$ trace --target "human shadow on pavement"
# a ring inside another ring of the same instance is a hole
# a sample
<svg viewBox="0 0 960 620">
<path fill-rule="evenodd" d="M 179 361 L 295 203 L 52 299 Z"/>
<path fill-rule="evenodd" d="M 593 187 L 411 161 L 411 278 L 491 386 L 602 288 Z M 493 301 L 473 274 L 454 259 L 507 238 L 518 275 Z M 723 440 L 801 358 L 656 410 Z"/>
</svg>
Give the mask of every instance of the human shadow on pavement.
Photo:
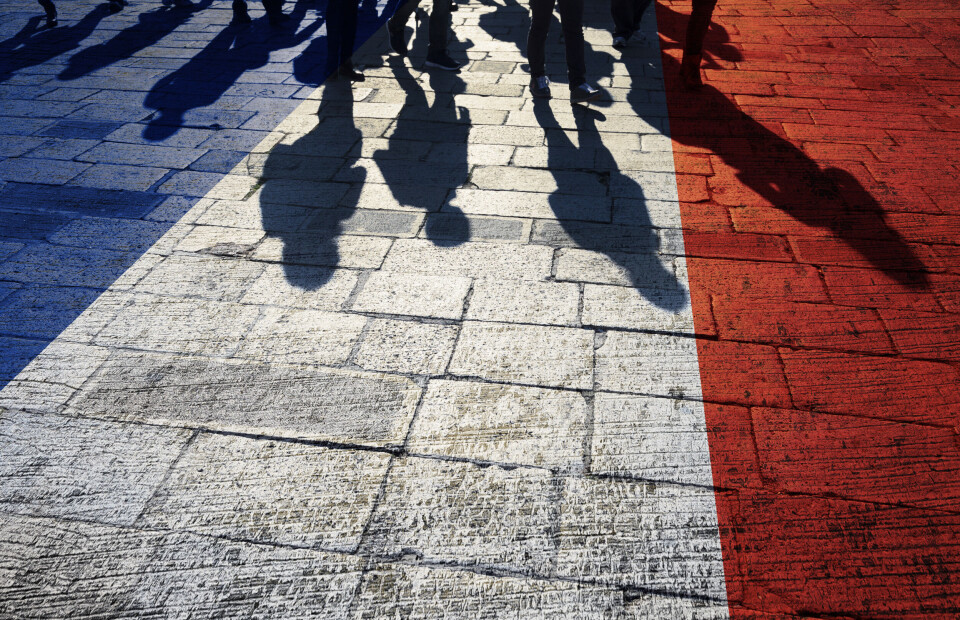
<svg viewBox="0 0 960 620">
<path fill-rule="evenodd" d="M 663 70 L 668 98 L 672 139 L 686 146 L 709 150 L 743 185 L 757 194 L 747 206 L 776 209 L 807 226 L 827 230 L 866 259 L 871 265 L 904 286 L 915 289 L 926 288 L 929 283 L 923 264 L 914 251 L 898 233 L 885 223 L 883 206 L 849 171 L 833 166 L 821 166 L 793 144 L 775 133 L 744 112 L 726 96 L 708 84 L 696 92 L 684 91 L 679 76 L 679 61 L 671 54 L 663 53 Z M 659 31 L 665 40 L 661 43 L 666 51 L 682 47 L 687 17 L 667 7 L 661 7 L 657 14 Z M 705 51 L 727 61 L 743 60 L 739 50 L 724 43 L 730 39 L 721 26 L 713 24 L 706 40 Z M 628 58 L 625 65 L 631 76 L 639 77 L 637 63 Z M 638 100 L 631 100 L 639 114 L 648 105 Z M 760 215 L 761 219 L 773 222 L 774 217 Z M 808 259 L 816 263 L 816 255 Z"/>
<path fill-rule="evenodd" d="M 14 73 L 20 70 L 42 64 L 74 49 L 95 30 L 100 21 L 111 14 L 107 4 L 100 4 L 73 25 L 48 29 L 37 29 L 41 17 L 31 18 L 24 27 L 15 36 L 0 42 L 0 82 L 7 80 Z"/>
<path fill-rule="evenodd" d="M 363 158 L 363 135 L 354 118 L 355 101 L 352 86 L 345 80 L 332 80 L 324 83 L 316 127 L 290 144 L 277 144 L 266 157 L 260 174 L 263 185 L 259 195 L 263 225 L 268 235 L 267 245 L 278 241 L 283 248 L 261 258 L 283 262 L 287 282 L 301 289 L 316 290 L 332 278 L 334 267 L 346 266 L 340 245 L 344 232 L 394 231 L 413 221 L 420 210 L 437 212 L 468 177 L 467 140 L 469 117 L 451 106 L 453 94 L 463 87 L 455 74 L 430 75 L 431 84 L 437 89 L 432 107 L 423 88 L 399 59 L 393 68 L 407 98 L 384 148 L 373 152 L 371 158 Z M 442 213 L 433 213 L 438 223 L 426 225 L 426 236 L 439 246 L 453 246 L 469 240 L 469 221 L 460 210 L 448 205 Z M 384 186 L 400 206 L 382 210 L 375 197 L 368 209 L 358 209 L 363 191 L 375 191 L 375 179 L 369 179 L 371 163 L 381 173 Z M 429 159 L 420 149 L 440 148 L 438 160 Z"/>
<path fill-rule="evenodd" d="M 355 124 L 353 91 L 349 82 L 336 80 L 325 85 L 320 105 L 318 125 L 308 133 L 289 144 L 277 144 L 265 158 L 260 176 L 263 184 L 259 197 L 263 226 L 267 235 L 266 245 L 272 238 L 282 245 L 281 254 L 264 257 L 282 262 L 289 283 L 301 289 L 314 290 L 323 286 L 333 276 L 333 269 L 341 263 L 337 239 L 343 231 L 343 222 L 355 213 L 355 196 L 347 196 L 350 184 L 332 180 L 342 174 L 358 185 L 363 185 L 367 172 L 365 168 L 344 163 L 349 153 L 362 142 L 362 133 Z"/>
<path fill-rule="evenodd" d="M 534 102 L 534 115 L 545 130 L 548 150 L 548 168 L 554 176 L 557 188 L 550 196 L 549 202 L 568 239 L 581 249 L 605 253 L 621 268 L 633 287 L 653 305 L 668 311 L 679 311 L 687 306 L 687 292 L 673 270 L 673 257 L 660 255 L 660 240 L 646 209 L 636 204 L 643 201 L 643 187 L 611 164 L 605 172 L 595 171 L 605 178 L 607 187 L 618 188 L 618 194 L 637 200 L 631 208 L 620 212 L 617 223 L 584 221 L 580 218 L 589 211 L 577 206 L 583 202 L 584 186 L 577 171 L 590 170 L 589 162 L 614 162 L 614 157 L 606 147 L 595 124 L 605 118 L 601 111 L 582 106 L 573 107 L 578 144 L 574 144 L 558 123 L 547 100 L 537 98 Z"/>
<path fill-rule="evenodd" d="M 154 141 L 162 140 L 174 134 L 184 123 L 184 119 L 189 111 L 214 104 L 247 71 L 256 69 L 269 63 L 271 53 L 298 45 L 311 37 L 324 22 L 319 18 L 302 29 L 298 28 L 308 9 L 309 0 L 299 0 L 281 28 L 272 27 L 260 19 L 251 24 L 228 25 L 202 50 L 181 67 L 156 83 L 145 98 L 144 106 L 159 111 L 144 130 L 144 138 Z"/>
<path fill-rule="evenodd" d="M 533 100 L 534 114 L 546 137 L 548 170 L 553 174 L 557 189 L 550 194 L 549 201 L 560 230 L 553 229 L 549 221 L 537 222 L 540 239 L 553 245 L 570 246 L 605 254 L 620 268 L 631 286 L 653 305 L 668 311 L 679 311 L 687 306 L 687 293 L 674 272 L 665 265 L 672 263 L 671 257 L 661 258 L 659 237 L 647 210 L 644 189 L 639 183 L 621 172 L 612 153 L 605 144 L 596 124 L 606 118 L 600 111 L 582 106 L 571 106 L 575 125 L 576 143 L 567 135 L 571 128 L 559 123 L 548 100 Z M 480 16 L 480 26 L 496 39 L 513 43 L 525 51 L 529 17 L 528 9 L 514 0 L 501 10 Z M 588 77 L 602 77 L 612 70 L 612 56 L 585 43 Z M 555 40 L 561 29 L 553 23 L 547 51 L 549 74 L 557 72 L 557 51 L 564 67 L 562 48 Z M 630 209 L 620 209 L 614 223 L 611 204 L 614 198 L 613 189 L 617 198 L 630 198 Z M 568 105 L 557 101 L 566 95 L 566 89 L 556 88 L 554 105 Z M 588 186 L 603 187 L 603 195 L 589 192 Z M 504 18 L 511 25 L 512 36 L 503 32 Z"/>
<path fill-rule="evenodd" d="M 213 0 L 203 0 L 197 4 L 188 6 L 161 6 L 154 10 L 140 13 L 136 24 L 121 31 L 108 41 L 85 48 L 70 57 L 67 67 L 56 76 L 62 80 L 73 80 L 124 59 L 159 42 L 162 38 L 189 21 L 194 14 L 210 6 Z"/>
<path fill-rule="evenodd" d="M 469 222 L 461 210 L 450 203 L 456 192 L 469 177 L 468 140 L 471 125 L 468 109 L 454 107 L 455 95 L 464 91 L 465 85 L 461 77 L 455 72 L 435 71 L 427 73 L 434 99 L 431 105 L 423 88 L 412 75 L 402 59 L 394 57 L 389 61 L 398 83 L 405 92 L 405 99 L 386 148 L 374 152 L 373 158 L 393 196 L 401 206 L 431 212 L 442 208 L 442 213 L 428 218 L 425 233 L 439 246 L 454 246 L 469 240 L 470 234 Z M 417 158 L 409 154 L 411 146 L 420 145 L 430 142 L 430 157 Z"/>
</svg>

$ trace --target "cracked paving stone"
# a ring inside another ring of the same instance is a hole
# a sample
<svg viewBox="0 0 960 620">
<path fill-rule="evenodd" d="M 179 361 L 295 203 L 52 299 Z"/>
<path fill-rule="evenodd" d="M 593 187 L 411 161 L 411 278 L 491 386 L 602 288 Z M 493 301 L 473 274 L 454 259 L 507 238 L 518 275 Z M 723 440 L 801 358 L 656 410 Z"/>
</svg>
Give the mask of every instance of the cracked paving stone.
<svg viewBox="0 0 960 620">
<path fill-rule="evenodd" d="M 590 469 L 593 474 L 622 474 L 638 478 L 708 486 L 712 484 L 712 475 L 703 405 L 698 401 L 688 401 L 664 398 L 601 393 L 595 395 Z"/>
<path fill-rule="evenodd" d="M 559 548 L 557 559 L 557 574 L 562 577 L 593 580 L 600 584 L 640 588 L 724 601 L 726 594 L 713 488 L 635 481 L 569 477 L 564 479 L 560 505 Z"/>
<path fill-rule="evenodd" d="M 623 594 L 617 590 L 575 583 L 502 576 L 489 576 L 466 571 L 384 564 L 365 573 L 354 607 L 354 619 L 388 618 L 430 619 L 453 617 L 475 620 L 522 620 L 545 619 L 568 620 L 623 619 Z"/>
<path fill-rule="evenodd" d="M 581 329 L 497 323 L 465 322 L 448 372 L 456 375 L 478 377 L 490 380 L 542 386 L 576 389 L 591 389 L 593 385 L 593 332 Z"/>
<path fill-rule="evenodd" d="M 371 513 L 390 460 L 390 454 L 367 451 L 331 449 L 297 443 L 208 434 L 201 434 L 178 461 L 136 525 L 144 527 L 188 531 L 222 537 L 347 552 L 355 551 Z"/>
<path fill-rule="evenodd" d="M 146 353 L 119 350 L 111 357 L 71 404 L 71 410 L 83 415 L 285 437 L 379 446 L 400 444 L 406 435 L 421 389 L 409 379 L 378 374 L 241 361 Z"/>
<path fill-rule="evenodd" d="M 473 382 L 434 380 L 429 385 L 408 439 L 407 448 L 410 453 L 436 454 L 449 457 L 568 470 L 582 469 L 583 464 L 587 406 L 582 395 L 566 391 Z"/>
<path fill-rule="evenodd" d="M 132 524 L 162 481 L 165 474 L 189 438 L 189 432 L 183 430 L 64 417 L 49 414 L 37 415 L 22 412 L 8 411 L 0 415 L 0 504 L 3 512 L 97 520 L 122 525 Z"/>
<path fill-rule="evenodd" d="M 557 489 L 551 474 L 542 470 L 520 468 L 508 470 L 498 466 L 483 467 L 468 463 L 411 457 L 395 461 L 386 480 L 383 498 L 377 507 L 361 547 L 361 553 L 391 556 L 413 555 L 425 561 L 453 563 L 463 566 L 477 566 L 539 574 L 551 574 L 556 550 L 553 534 L 558 515 Z"/>
<path fill-rule="evenodd" d="M 341 619 L 349 607 L 360 580 L 363 560 L 357 557 L 309 550 L 257 545 L 178 532 L 147 532 L 95 524 L 18 516 L 0 519 L 0 610 L 0 616 L 29 619 L 98 617 L 129 618 L 263 617 Z"/>
</svg>

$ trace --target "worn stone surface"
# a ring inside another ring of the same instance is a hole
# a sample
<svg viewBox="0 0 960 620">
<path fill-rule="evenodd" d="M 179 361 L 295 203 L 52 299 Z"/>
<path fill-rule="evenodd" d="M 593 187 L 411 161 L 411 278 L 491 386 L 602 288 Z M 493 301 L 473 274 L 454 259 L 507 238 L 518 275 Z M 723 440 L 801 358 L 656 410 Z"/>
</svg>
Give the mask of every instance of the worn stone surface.
<svg viewBox="0 0 960 620">
<path fill-rule="evenodd" d="M 249 358 L 264 362 L 293 364 L 338 366 L 347 361 L 367 322 L 365 317 L 355 315 L 311 310 L 264 308 L 261 316 L 246 335 L 237 356 Z"/>
<path fill-rule="evenodd" d="M 677 593 L 722 601 L 726 600 L 726 591 L 722 577 L 723 569 L 717 526 L 713 489 L 649 482 L 568 477 L 564 479 L 558 536 L 557 574 L 568 577 L 590 578 L 604 584 L 628 585 L 640 588 Z"/>
<path fill-rule="evenodd" d="M 121 618 L 182 618 L 227 615 L 236 617 L 341 618 L 350 604 L 361 575 L 362 561 L 354 556 L 280 547 L 272 547 L 174 532 L 148 532 L 80 522 L 7 515 L 0 519 L 0 568 L 5 578 L 0 585 L 0 616 L 28 618 L 107 616 Z"/>
<path fill-rule="evenodd" d="M 78 414 L 134 421 L 146 421 L 190 427 L 203 427 L 285 437 L 328 440 L 378 446 L 402 443 L 421 389 L 408 380 L 379 374 L 317 369 L 299 366 L 120 351 L 110 358 L 70 405 Z"/>
<path fill-rule="evenodd" d="M 481 321 L 527 323 L 547 325 L 575 326 L 578 322 L 580 295 L 579 287 L 574 284 L 485 279 L 475 282 L 466 318 Z"/>
<path fill-rule="evenodd" d="M 622 475 L 649 480 L 659 480 L 708 487 L 712 485 L 710 458 L 702 404 L 696 401 L 680 400 L 658 397 L 635 396 L 597 392 L 594 400 L 592 441 L 590 453 L 590 468 L 593 473 Z"/>
<path fill-rule="evenodd" d="M 526 619 L 545 618 L 586 620 L 596 618 L 624 618 L 622 594 L 614 589 L 586 586 L 574 583 L 512 577 L 495 577 L 464 571 L 455 571 L 442 568 L 424 568 L 385 564 L 365 573 L 355 605 L 356 617 L 366 619 L 393 617 L 411 618 L 466 617 L 487 620 L 506 618 Z"/>
<path fill-rule="evenodd" d="M 695 400 L 701 398 L 701 391 L 696 353 L 696 339 L 687 337 L 659 334 L 635 333 L 612 331 L 607 334 L 604 343 L 596 351 L 596 381 L 597 389 Z"/>
<path fill-rule="evenodd" d="M 534 326 L 470 321 L 464 323 L 450 367 L 451 374 L 506 382 L 575 389 L 591 389 L 593 385 L 593 335 L 590 331 L 570 328 Z"/>
<path fill-rule="evenodd" d="M 458 328 L 453 326 L 384 319 L 374 319 L 365 333 L 356 355 L 356 363 L 366 369 L 422 375 L 435 375 L 444 374 L 457 337 Z"/>
<path fill-rule="evenodd" d="M 394 557 L 409 555 L 428 561 L 489 568 L 498 568 L 544 575 L 551 573 L 556 552 L 556 543 L 553 533 L 557 517 L 557 490 L 550 473 L 540 470 L 491 466 L 482 467 L 468 463 L 411 457 L 397 460 L 392 466 L 384 488 L 384 495 L 375 512 L 362 547 L 363 551 Z"/>
<path fill-rule="evenodd" d="M 267 441 L 224 435 L 201 434 L 190 445 L 169 473 L 136 524 L 144 527 L 188 531 L 233 539 L 300 546 L 347 552 L 356 551 L 391 458 L 384 453 L 330 449 L 282 441 Z"/>
<path fill-rule="evenodd" d="M 546 47 L 555 100 L 533 102 L 523 43 L 529 24 L 528 3 L 462 3 L 453 17 L 452 56 L 468 62 L 459 73 L 423 69 L 426 34 L 421 26 L 411 41 L 410 59 L 384 58 L 383 15 L 361 10 L 361 31 L 376 34 L 353 56 L 368 78 L 362 85 L 330 80 L 313 89 L 327 30 L 319 7 L 286 5 L 290 26 L 263 37 L 260 8 L 251 5 L 252 29 L 224 28 L 230 11 L 166 11 L 154 0 L 77 29 L 93 5 L 86 0 L 60 7 L 63 27 L 30 35 L 33 53 L 60 36 L 86 35 L 34 69 L 2 75 L 0 129 L 0 177 L 0 213 L 39 203 L 56 215 L 16 223 L 16 236 L 0 230 L 0 341 L 20 347 L 50 332 L 51 345 L 28 354 L 0 394 L 0 617 L 529 618 L 723 618 L 725 599 L 681 234 L 680 219 L 652 15 L 641 22 L 648 35 L 621 52 L 610 48 L 608 8 L 587 5 L 585 35 L 591 74 L 609 99 L 600 106 L 573 110 L 565 99 L 563 51 L 555 28 Z M 55 76 L 97 51 L 98 62 L 147 31 L 164 36 L 119 60 L 67 81 Z M 11 19 L 0 27 L 8 41 L 38 7 L 14 0 Z M 175 84 L 202 84 L 203 97 L 223 86 L 228 93 L 182 110 L 170 104 L 200 91 Z M 725 261 L 736 247 L 721 239 L 714 244 Z M 75 305 L 75 321 L 48 325 Z M 703 172 L 721 167 L 697 151 Z"/>
<path fill-rule="evenodd" d="M 464 381 L 434 380 L 427 388 L 406 445 L 411 452 L 501 463 L 519 464 L 555 469 L 575 470 L 583 467 L 586 432 L 587 404 L 582 396 L 572 392 Z"/>
<path fill-rule="evenodd" d="M 398 274 L 383 272 L 376 272 L 364 283 L 363 288 L 352 306 L 353 311 L 386 314 L 395 314 L 450 319 L 459 319 L 463 313 L 464 301 L 471 285 L 470 278 Z"/>
<path fill-rule="evenodd" d="M 189 431 L 64 417 L 48 414 L 38 415 L 15 411 L 0 413 L 0 454 L 0 502 L 3 512 L 86 519 L 122 525 L 131 525 L 163 480 L 168 469 L 185 445 L 190 435 Z"/>
</svg>

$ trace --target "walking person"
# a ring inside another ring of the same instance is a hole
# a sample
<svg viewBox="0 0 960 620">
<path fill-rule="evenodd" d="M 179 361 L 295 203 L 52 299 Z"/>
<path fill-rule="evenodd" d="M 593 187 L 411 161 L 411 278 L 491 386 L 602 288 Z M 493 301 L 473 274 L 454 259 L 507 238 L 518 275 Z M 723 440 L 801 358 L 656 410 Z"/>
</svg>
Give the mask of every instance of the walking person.
<svg viewBox="0 0 960 620">
<path fill-rule="evenodd" d="M 653 0 L 611 0 L 611 16 L 614 22 L 613 39 L 613 47 L 618 48 L 624 47 L 639 28 L 643 14 Z"/>
<path fill-rule="evenodd" d="M 447 40 L 451 25 L 451 0 L 433 0 L 429 21 L 429 40 L 428 51 L 425 66 L 454 71 L 460 68 L 461 64 L 450 57 L 447 52 Z M 401 56 L 406 56 L 408 52 L 407 44 L 404 37 L 404 29 L 407 22 L 422 0 L 406 0 L 397 10 L 395 14 L 388 20 L 387 25 L 390 46 L 393 52 Z"/>
<path fill-rule="evenodd" d="M 685 87 L 689 89 L 700 89 L 703 85 L 700 69 L 702 58 L 703 42 L 710 25 L 712 16 L 717 0 L 692 0 L 692 12 L 688 22 L 685 38 L 680 74 Z"/>
<path fill-rule="evenodd" d="M 327 68 L 332 79 L 343 78 L 355 82 L 361 82 L 365 80 L 365 75 L 355 69 L 352 60 L 357 29 L 359 6 L 359 0 L 329 0 L 326 17 L 327 33 Z"/>
<path fill-rule="evenodd" d="M 536 98 L 549 98 L 551 94 L 549 86 L 550 82 L 545 71 L 545 45 L 554 6 L 559 10 L 564 40 L 571 103 L 584 103 L 598 99 L 600 95 L 600 91 L 588 84 L 586 78 L 583 30 L 584 0 L 530 0 L 531 22 L 527 40 L 527 55 L 531 77 L 530 87 L 532 95 Z"/>
</svg>

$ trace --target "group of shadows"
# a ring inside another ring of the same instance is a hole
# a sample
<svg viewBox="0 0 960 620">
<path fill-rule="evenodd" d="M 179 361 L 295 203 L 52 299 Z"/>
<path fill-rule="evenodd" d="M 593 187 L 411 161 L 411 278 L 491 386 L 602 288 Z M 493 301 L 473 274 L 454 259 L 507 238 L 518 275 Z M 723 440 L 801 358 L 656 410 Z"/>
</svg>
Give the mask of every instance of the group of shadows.
<svg viewBox="0 0 960 620">
<path fill-rule="evenodd" d="M 838 168 L 823 168 L 794 146 L 747 115 L 710 85 L 670 104 L 674 141 L 707 150 L 736 172 L 737 179 L 781 211 L 808 225 L 824 228 L 857 250 L 873 265 L 912 289 L 927 286 L 921 263 L 901 237 L 884 223 L 881 207 L 852 174 Z M 596 127 L 605 119 L 602 102 L 594 107 L 572 106 L 577 140 L 555 115 L 549 101 L 534 100 L 534 115 L 545 132 L 549 169 L 558 188 L 548 196 L 565 244 L 608 254 L 620 266 L 641 295 L 663 310 L 678 311 L 687 305 L 688 293 L 658 254 L 659 241 L 646 208 L 644 186 L 621 172 Z M 471 122 L 469 110 L 455 105 L 455 96 L 466 88 L 457 72 L 431 72 L 426 75 L 434 95 L 432 102 L 405 60 L 392 55 L 386 61 L 406 97 L 386 147 L 372 156 L 394 198 L 402 205 L 429 211 L 425 233 L 436 245 L 453 246 L 471 240 L 470 220 L 455 206 L 457 190 L 469 184 L 467 141 Z M 317 155 L 303 160 L 298 178 L 330 178 L 330 158 L 358 157 L 363 138 L 353 116 L 354 97 L 348 82 L 328 82 L 323 92 L 317 127 L 294 143 L 276 146 L 263 164 L 261 204 L 267 233 L 282 237 L 290 282 L 304 288 L 320 288 L 329 277 L 330 269 L 304 270 L 297 257 L 320 254 L 337 257 L 336 238 L 356 208 L 357 191 L 332 196 L 328 186 L 311 197 L 309 186 L 293 206 L 278 181 L 289 176 L 290 155 Z M 188 111 L 212 105 L 246 72 L 268 64 L 271 53 L 312 41 L 293 61 L 294 76 L 304 84 L 321 84 L 327 76 L 325 38 L 317 34 L 323 22 L 323 0 L 296 0 L 284 28 L 270 28 L 263 19 L 251 25 L 228 26 L 180 68 L 159 80 L 145 96 L 145 106 L 157 110 L 144 129 L 146 140 L 162 140 L 178 132 Z M 72 54 L 58 78 L 65 81 L 76 79 L 147 48 L 209 6 L 212 0 L 202 0 L 188 8 L 165 6 L 140 14 L 138 23 L 107 41 Z M 49 30 L 38 30 L 39 16 L 12 38 L 0 43 L 0 81 L 23 67 L 39 64 L 78 47 L 110 11 L 100 5 L 75 24 Z M 612 75 L 614 63 L 621 63 L 634 83 L 651 83 L 642 67 L 662 61 L 666 88 L 680 89 L 678 61 L 669 53 L 657 58 L 656 46 L 633 46 L 618 58 L 585 43 L 588 73 L 595 78 Z M 516 0 L 481 15 L 480 26 L 492 36 L 525 49 L 529 12 Z M 662 6 L 657 26 L 664 48 L 682 46 L 687 17 Z M 734 63 L 742 58 L 721 26 L 712 25 L 706 40 L 705 55 Z M 651 105 L 647 90 L 635 87 L 625 97 L 635 113 L 655 127 L 663 125 L 663 106 Z M 271 222 L 287 220 L 285 212 L 307 206 L 321 207 L 304 230 L 271 229 Z M 364 43 L 394 11 L 399 0 L 392 0 L 376 20 L 362 20 L 357 43 Z M 411 144 L 425 141 L 441 147 L 442 159 L 407 156 Z M 588 9 L 585 26 L 608 30 L 608 14 Z M 355 165 L 349 173 L 340 172 L 337 178 L 357 185 L 365 181 L 366 169 Z M 633 200 L 613 218 L 611 192 Z M 321 16 L 301 28 L 310 8 Z M 450 47 L 465 50 L 469 42 Z M 651 10 L 644 19 L 655 19 Z"/>
<path fill-rule="evenodd" d="M 859 252 L 871 264 L 911 289 L 928 286 L 922 264 L 904 240 L 884 223 L 882 207 L 851 173 L 835 167 L 821 167 L 795 146 L 750 117 L 716 89 L 709 86 L 689 94 L 670 109 L 671 122 L 679 129 L 671 137 L 684 145 L 706 149 L 735 171 L 737 179 L 772 205 L 805 224 L 827 230 Z M 595 107 L 571 106 L 574 128 L 557 119 L 548 100 L 534 99 L 533 112 L 545 134 L 549 169 L 557 186 L 548 201 L 561 228 L 550 241 L 607 254 L 621 268 L 637 291 L 652 304 L 670 312 L 684 309 L 689 295 L 668 262 L 659 255 L 659 240 L 646 207 L 644 186 L 619 170 L 597 127 L 605 119 L 602 102 Z M 456 205 L 457 190 L 470 186 L 467 140 L 471 122 L 469 109 L 455 106 L 455 96 L 466 87 L 458 73 L 430 72 L 426 77 L 434 96 L 431 104 L 421 84 L 402 59 L 390 56 L 386 61 L 406 96 L 387 146 L 371 156 L 395 199 L 402 205 L 429 211 L 424 234 L 438 246 L 453 246 L 471 240 L 471 222 Z M 276 146 L 266 161 L 261 205 L 265 226 L 287 220 L 286 194 L 275 193 L 273 180 L 285 177 L 290 156 L 321 152 L 338 157 L 358 154 L 363 137 L 353 118 L 354 97 L 348 84 L 334 81 L 323 89 L 319 126 L 293 144 Z M 311 253 L 334 255 L 342 221 L 354 214 L 357 192 L 340 196 L 338 207 L 316 214 L 306 231 L 267 230 L 284 241 L 284 261 L 292 266 Z M 643 68 L 661 62 L 655 46 L 633 47 L 619 59 L 586 43 L 587 69 L 592 76 L 613 75 L 613 63 L 623 63 L 633 83 L 651 83 Z M 482 15 L 479 25 L 492 36 L 524 49 L 529 13 L 517 0 Z M 658 27 L 663 47 L 682 47 L 687 17 L 662 6 Z M 655 127 L 662 125 L 663 106 L 650 103 L 647 89 L 631 89 L 626 99 L 636 114 Z M 725 61 L 739 61 L 742 57 L 722 28 L 714 24 L 707 38 L 707 52 Z M 318 288 L 329 278 L 329 270 L 311 272 L 298 268 L 287 271 L 290 281 L 302 288 Z M 668 88 L 680 89 L 678 59 L 663 53 L 663 71 Z M 430 141 L 444 156 L 415 159 L 405 151 L 419 142 Z M 362 184 L 367 170 L 357 165 L 340 179 Z M 600 12 L 587 11 L 587 26 L 608 28 Z M 321 204 L 332 199 L 327 188 L 299 203 Z M 631 200 L 613 216 L 611 193 Z M 326 164 L 317 158 L 316 178 L 322 178 Z M 514 25 L 505 38 L 503 23 Z M 442 208 L 436 213 L 438 191 Z"/>
</svg>

